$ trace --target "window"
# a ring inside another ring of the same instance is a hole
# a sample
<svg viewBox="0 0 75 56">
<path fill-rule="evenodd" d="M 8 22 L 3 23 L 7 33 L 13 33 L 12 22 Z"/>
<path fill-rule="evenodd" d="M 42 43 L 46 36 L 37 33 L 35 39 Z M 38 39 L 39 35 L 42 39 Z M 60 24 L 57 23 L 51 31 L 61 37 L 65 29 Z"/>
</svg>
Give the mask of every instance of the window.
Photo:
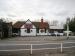
<svg viewBox="0 0 75 56">
<path fill-rule="evenodd" d="M 28 27 L 27 29 L 27 33 L 30 33 L 30 29 Z"/>
<path fill-rule="evenodd" d="M 32 33 L 32 30 L 31 31 Z"/>
<path fill-rule="evenodd" d="M 44 31 L 44 29 L 41 29 L 40 32 L 43 33 Z"/>
<path fill-rule="evenodd" d="M 27 28 L 32 28 L 34 26 L 31 24 L 25 24 L 24 27 Z"/>
<path fill-rule="evenodd" d="M 24 31 L 27 32 L 27 30 Z"/>
</svg>

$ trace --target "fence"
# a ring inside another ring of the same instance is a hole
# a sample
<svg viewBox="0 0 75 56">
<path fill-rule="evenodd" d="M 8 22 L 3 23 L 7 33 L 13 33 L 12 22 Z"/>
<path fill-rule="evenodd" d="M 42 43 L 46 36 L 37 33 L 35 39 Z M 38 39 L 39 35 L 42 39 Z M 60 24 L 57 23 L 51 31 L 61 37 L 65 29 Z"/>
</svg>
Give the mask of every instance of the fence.
<svg viewBox="0 0 75 56">
<path fill-rule="evenodd" d="M 75 42 L 65 42 L 67 43 L 51 43 L 39 44 L 31 44 L 31 50 L 30 48 L 31 53 L 30 51 L 31 55 L 33 52 L 33 50 L 38 50 L 51 49 L 58 49 L 56 48 L 60 49 L 61 54 L 63 52 L 63 48 L 67 48 L 70 48 L 75 47 L 75 46 L 71 46 L 70 47 L 69 45 L 73 44 L 75 45 L 75 43 Z M 45 48 L 41 47 L 43 48 L 41 48 L 38 47 L 38 49 L 34 49 L 33 46 L 39 46 L 40 45 L 46 45 L 44 46 L 51 45 Z M 50 47 L 52 45 L 56 45 L 58 46 L 54 48 L 52 47 L 54 46 Z M 70 44 L 67 46 L 67 45 L 65 46 L 67 47 L 64 47 L 64 44 L 66 44 Z"/>
<path fill-rule="evenodd" d="M 1 51 L 15 51 L 28 50 L 30 51 L 30 55 L 31 53 L 32 55 L 34 50 L 37 50 L 35 51 L 40 50 L 53 49 L 58 49 L 56 48 L 60 49 L 61 54 L 63 52 L 63 48 L 70 48 L 75 47 L 75 42 L 68 42 L 64 43 L 49 43 L 37 44 L 1 44 L 0 46 L 6 46 L 7 45 L 6 49 L 8 46 L 13 46 L 11 47 L 17 46 L 18 49 L 13 49 L 15 50 L 11 49 L 13 50 L 8 49 L 10 50 L 2 50 L 4 49 L 0 50 Z M 22 46 L 20 47 L 24 49 L 20 49 L 19 45 L 20 46 Z"/>
</svg>

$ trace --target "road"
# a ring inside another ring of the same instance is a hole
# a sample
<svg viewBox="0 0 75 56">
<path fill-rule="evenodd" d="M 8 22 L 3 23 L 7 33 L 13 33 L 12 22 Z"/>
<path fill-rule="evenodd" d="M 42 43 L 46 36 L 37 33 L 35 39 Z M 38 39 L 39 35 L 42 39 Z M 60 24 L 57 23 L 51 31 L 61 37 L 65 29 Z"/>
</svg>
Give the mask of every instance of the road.
<svg viewBox="0 0 75 56">
<path fill-rule="evenodd" d="M 47 42 L 45 43 L 45 42 L 42 42 L 40 43 L 40 42 L 25 42 L 25 41 L 3 41 L 3 42 L 0 42 L 0 56 L 31 56 L 29 55 L 30 54 L 30 48 L 31 48 L 31 45 L 30 44 L 33 44 L 32 47 L 33 48 L 33 54 L 37 54 L 37 55 L 34 55 L 34 56 L 39 56 L 40 54 L 39 53 L 42 53 L 42 52 L 51 52 L 54 53 L 56 51 L 57 52 L 57 50 L 56 49 L 60 49 L 61 46 L 60 44 L 61 42 L 58 42 L 58 43 L 55 42 L 55 43 L 53 43 L 51 42 L 51 43 Z M 66 41 L 61 43 L 63 43 L 63 49 L 64 47 L 67 47 L 67 48 L 72 48 L 72 47 L 75 47 L 75 44 L 74 41 L 70 41 L 70 42 Z M 44 51 L 42 51 L 44 49 Z M 38 51 L 36 51 L 37 49 Z M 48 51 L 45 51 L 48 50 Z M 61 51 L 59 50 L 59 51 Z M 73 43 L 72 42 L 73 42 Z M 36 44 L 36 45 L 35 44 Z M 34 50 L 35 50 L 35 51 Z M 53 51 L 54 50 L 54 51 Z M 72 51 L 73 52 L 73 51 Z M 39 54 L 39 55 L 38 54 Z M 42 54 L 43 55 L 43 54 Z"/>
<path fill-rule="evenodd" d="M 24 56 L 26 55 L 26 56 L 31 56 L 27 54 L 30 54 L 31 44 L 32 44 L 33 54 L 35 52 L 37 54 L 37 51 L 36 50 L 38 50 L 40 51 L 44 49 L 44 52 L 45 50 L 48 50 L 49 52 L 51 51 L 52 52 L 54 53 L 55 49 L 57 53 L 57 50 L 56 49 L 60 49 L 61 46 L 61 43 L 63 44 L 63 48 L 68 48 L 71 50 L 70 48 L 73 48 L 75 50 L 75 40 L 64 40 L 64 41 L 40 41 L 40 42 L 39 41 L 8 41 L 8 40 L 2 40 L 2 41 L 0 41 L 0 56 L 21 56 L 22 54 L 24 54 Z M 51 50 L 49 51 L 49 50 Z M 74 47 L 74 48 L 73 47 Z M 66 50 L 66 49 L 65 49 Z M 54 50 L 54 51 L 53 51 Z M 60 50 L 59 51 L 60 51 Z M 47 51 L 46 51 L 47 52 Z M 73 51 L 72 52 L 73 52 Z M 40 52 L 41 53 L 41 52 Z M 38 55 L 39 56 L 39 55 Z"/>
<path fill-rule="evenodd" d="M 67 48 L 71 47 L 75 47 L 75 45 L 74 41 L 65 41 L 60 43 L 60 42 L 55 43 L 51 43 L 47 42 L 46 43 L 42 42 L 31 42 L 19 41 L 7 41 L 3 42 L 0 42 L 0 51 L 7 51 L 5 50 L 9 51 L 12 50 L 10 51 L 15 50 L 13 51 L 20 49 L 20 50 L 29 49 L 30 51 L 31 45 L 32 43 L 32 48 L 35 49 L 48 48 L 60 48 L 61 47 L 61 43 L 62 43 L 64 48 L 67 47 Z"/>
</svg>

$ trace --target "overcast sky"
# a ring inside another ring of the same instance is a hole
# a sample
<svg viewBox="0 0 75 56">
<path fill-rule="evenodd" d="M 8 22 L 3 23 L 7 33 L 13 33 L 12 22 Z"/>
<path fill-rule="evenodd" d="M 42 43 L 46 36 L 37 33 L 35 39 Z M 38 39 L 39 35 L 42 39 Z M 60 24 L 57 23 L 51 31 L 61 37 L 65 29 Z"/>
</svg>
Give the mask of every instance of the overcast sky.
<svg viewBox="0 0 75 56">
<path fill-rule="evenodd" d="M 25 20 L 30 19 L 31 21 L 35 20 L 36 21 L 41 19 L 41 17 L 45 18 L 43 19 L 49 21 L 53 20 L 57 20 L 63 22 L 65 21 L 67 17 L 73 17 L 75 14 L 75 0 L 0 0 L 0 17 L 9 18 L 11 18 L 9 19 L 13 21 L 18 20 Z"/>
</svg>

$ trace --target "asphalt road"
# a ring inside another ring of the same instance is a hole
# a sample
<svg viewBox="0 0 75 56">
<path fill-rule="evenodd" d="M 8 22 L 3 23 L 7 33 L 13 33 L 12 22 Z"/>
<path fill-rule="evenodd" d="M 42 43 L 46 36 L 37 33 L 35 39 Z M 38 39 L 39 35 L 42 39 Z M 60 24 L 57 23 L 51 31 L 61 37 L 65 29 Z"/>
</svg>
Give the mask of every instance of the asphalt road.
<svg viewBox="0 0 75 56">
<path fill-rule="evenodd" d="M 33 53 L 35 53 L 38 54 L 40 52 L 41 53 L 41 50 L 42 52 L 44 51 L 44 52 L 53 52 L 54 53 L 56 51 L 57 52 L 57 50 L 56 49 L 60 49 L 61 45 L 60 43 L 63 43 L 63 49 L 65 46 L 66 48 L 72 48 L 73 47 L 75 48 L 75 44 L 74 41 L 71 40 L 70 41 L 58 42 L 57 43 L 55 42 L 55 43 L 52 43 L 52 42 L 47 42 L 45 43 L 45 42 L 25 42 L 25 41 L 0 41 L 0 56 L 31 56 L 29 55 L 30 53 L 31 44 L 32 44 L 32 48 L 33 48 Z M 48 50 L 46 51 L 46 49 Z M 37 49 L 38 51 L 36 51 Z M 39 55 L 36 55 L 39 56 Z M 49 48 L 51 48 L 49 49 Z M 48 49 L 47 48 L 48 48 Z M 44 50 L 43 49 L 44 49 Z M 66 50 L 66 49 L 65 49 Z M 35 50 L 35 51 L 34 50 Z M 42 50 L 43 50 L 43 51 Z M 54 50 L 54 51 L 53 50 Z M 60 51 L 60 50 L 59 50 Z M 37 53 L 38 52 L 38 53 Z M 35 56 L 35 55 L 34 55 Z"/>
<path fill-rule="evenodd" d="M 5 50 L 9 51 L 12 50 L 10 51 L 14 50 L 18 49 L 16 50 L 21 49 L 21 50 L 24 49 L 29 49 L 30 51 L 31 46 L 31 42 L 30 44 L 28 43 L 29 44 L 22 43 L 18 42 L 20 43 L 12 42 L 3 43 L 5 42 L 2 43 L 1 41 L 0 46 L 0 51 L 5 51 Z M 61 43 L 34 43 L 36 42 L 32 43 L 32 48 L 35 49 L 48 48 L 60 48 L 61 47 Z M 75 47 L 75 43 L 73 42 L 64 42 L 63 44 L 62 42 L 64 49 L 65 47 L 68 48 Z"/>
</svg>

